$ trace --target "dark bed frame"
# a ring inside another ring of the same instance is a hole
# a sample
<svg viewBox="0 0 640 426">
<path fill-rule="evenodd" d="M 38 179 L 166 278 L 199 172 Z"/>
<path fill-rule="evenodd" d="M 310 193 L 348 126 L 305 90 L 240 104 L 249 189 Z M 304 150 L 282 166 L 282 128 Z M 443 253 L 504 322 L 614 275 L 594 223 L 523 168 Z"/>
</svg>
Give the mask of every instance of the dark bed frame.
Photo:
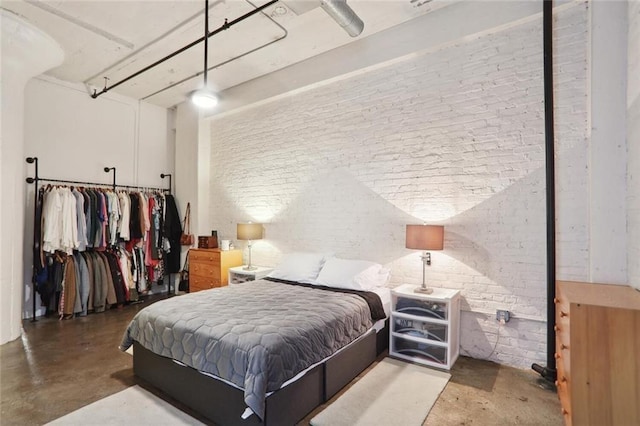
<svg viewBox="0 0 640 426">
<path fill-rule="evenodd" d="M 196 412 L 219 425 L 294 425 L 315 408 L 328 400 L 366 368 L 388 347 L 388 319 L 384 329 L 377 333 L 372 329 L 363 337 L 332 357 L 312 369 L 299 379 L 267 397 L 264 423 L 254 415 L 243 421 L 241 414 L 245 411 L 244 392 L 219 380 L 207 376 L 192 368 L 180 365 L 168 358 L 157 355 L 134 341 L 134 374 Z"/>
</svg>

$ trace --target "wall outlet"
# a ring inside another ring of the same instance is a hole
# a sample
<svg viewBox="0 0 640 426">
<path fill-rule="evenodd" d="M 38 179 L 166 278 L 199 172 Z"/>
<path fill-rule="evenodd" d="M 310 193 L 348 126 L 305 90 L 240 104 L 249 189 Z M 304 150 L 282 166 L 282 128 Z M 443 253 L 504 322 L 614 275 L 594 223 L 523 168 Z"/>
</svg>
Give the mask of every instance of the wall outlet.
<svg viewBox="0 0 640 426">
<path fill-rule="evenodd" d="M 506 323 L 510 321 L 510 316 L 511 318 L 510 312 L 507 310 L 497 310 L 496 313 L 496 320 L 502 323 Z"/>
</svg>

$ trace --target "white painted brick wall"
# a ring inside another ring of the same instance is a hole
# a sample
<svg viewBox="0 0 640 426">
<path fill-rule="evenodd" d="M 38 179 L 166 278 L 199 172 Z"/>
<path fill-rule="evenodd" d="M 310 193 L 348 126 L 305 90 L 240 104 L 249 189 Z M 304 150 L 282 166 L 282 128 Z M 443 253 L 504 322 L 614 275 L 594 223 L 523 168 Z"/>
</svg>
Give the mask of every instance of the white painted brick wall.
<svg viewBox="0 0 640 426">
<path fill-rule="evenodd" d="M 463 290 L 462 347 L 465 353 L 478 358 L 490 356 L 499 330 L 492 313 L 498 308 L 511 310 L 517 317 L 500 331 L 500 339 L 489 359 L 524 368 L 545 360 L 545 228 L 542 27 L 541 18 L 508 29 L 424 54 L 217 119 L 212 121 L 211 224 L 225 238 L 235 239 L 235 223 L 250 220 L 266 223 L 266 238 L 253 246 L 253 263 L 275 265 L 281 253 L 295 250 L 330 251 L 341 257 L 371 259 L 392 267 L 391 285 L 421 282 L 422 267 L 418 252 L 404 249 L 404 225 L 410 223 L 441 223 L 445 225 L 445 250 L 433 253 L 433 263 L 427 272 L 429 285 Z M 557 99 L 559 155 L 569 170 L 559 177 L 562 209 L 572 209 L 585 201 L 583 164 L 574 166 L 570 159 L 585 160 L 586 7 L 581 5 L 562 12 L 556 25 L 559 59 L 556 64 L 559 94 Z M 584 262 L 586 216 L 564 215 L 560 224 L 567 276 L 579 276 Z"/>
<path fill-rule="evenodd" d="M 628 268 L 629 282 L 640 290 L 640 53 L 640 5 L 639 1 L 629 1 L 628 20 L 629 26 L 628 39 L 629 65 L 628 63 L 627 118 L 628 174 L 627 180 L 628 188 L 627 208 L 628 228 Z"/>
<path fill-rule="evenodd" d="M 587 27 L 587 4 L 554 16 L 554 89 L 556 156 L 556 245 L 557 279 L 566 280 L 588 281 L 589 275 L 589 142 L 588 101 L 587 60 L 589 45 L 589 37 Z"/>
</svg>

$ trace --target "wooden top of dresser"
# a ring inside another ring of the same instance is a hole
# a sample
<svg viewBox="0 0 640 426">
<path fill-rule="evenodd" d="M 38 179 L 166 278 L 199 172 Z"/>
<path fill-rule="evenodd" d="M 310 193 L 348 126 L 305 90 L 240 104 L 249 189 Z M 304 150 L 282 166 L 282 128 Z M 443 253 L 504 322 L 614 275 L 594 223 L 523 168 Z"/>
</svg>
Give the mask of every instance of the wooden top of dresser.
<svg viewBox="0 0 640 426">
<path fill-rule="evenodd" d="M 561 286 L 561 290 L 565 297 L 572 303 L 577 303 L 591 305 L 625 309 L 640 310 L 640 292 L 628 285 L 623 285 L 592 283 L 569 281 L 558 281 L 557 283 Z"/>
</svg>

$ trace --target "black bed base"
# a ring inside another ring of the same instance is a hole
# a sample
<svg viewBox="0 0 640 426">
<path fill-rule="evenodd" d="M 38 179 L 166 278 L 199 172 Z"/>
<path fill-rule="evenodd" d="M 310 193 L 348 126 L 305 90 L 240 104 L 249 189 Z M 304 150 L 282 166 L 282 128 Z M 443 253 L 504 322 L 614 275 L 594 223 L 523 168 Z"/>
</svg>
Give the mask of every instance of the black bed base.
<svg viewBox="0 0 640 426">
<path fill-rule="evenodd" d="M 202 374 L 191 368 L 179 365 L 168 358 L 157 355 L 134 342 L 134 373 L 149 383 L 203 416 L 221 426 L 234 425 L 294 425 L 315 408 L 332 397 L 343 387 L 371 364 L 388 345 L 388 326 L 377 334 L 373 330 L 364 337 L 328 360 L 309 371 L 301 378 L 267 397 L 265 419 L 262 423 L 255 414 L 244 420 L 240 417 L 246 408 L 243 391 Z"/>
</svg>

